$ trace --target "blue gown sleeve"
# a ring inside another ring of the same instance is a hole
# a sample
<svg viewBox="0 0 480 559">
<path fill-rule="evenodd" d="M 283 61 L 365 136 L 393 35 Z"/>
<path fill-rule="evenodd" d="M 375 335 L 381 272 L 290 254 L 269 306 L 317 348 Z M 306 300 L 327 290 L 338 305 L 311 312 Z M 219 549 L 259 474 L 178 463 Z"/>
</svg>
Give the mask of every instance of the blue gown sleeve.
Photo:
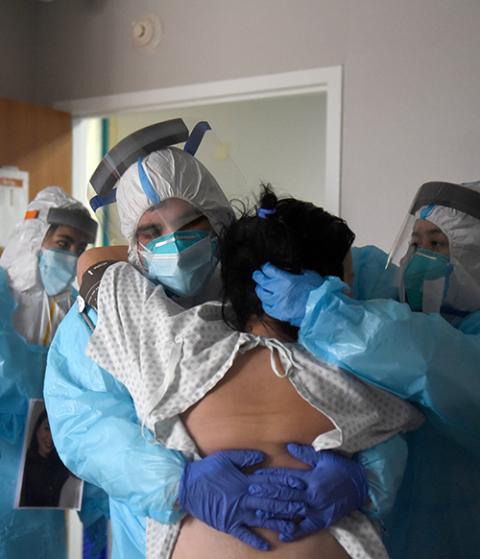
<svg viewBox="0 0 480 559">
<path fill-rule="evenodd" d="M 127 506 L 132 513 L 141 517 L 147 516 L 163 523 L 175 523 L 183 516 L 176 504 L 180 479 L 187 461 L 183 454 L 152 442 L 143 437 L 132 400 L 126 389 L 107 372 L 99 367 L 85 355 L 90 331 L 74 304 L 59 327 L 49 350 L 44 395 L 55 445 L 64 463 L 78 476 L 100 487 L 113 499 Z"/>
<path fill-rule="evenodd" d="M 311 353 L 328 362 L 339 366 L 366 381 L 390 392 L 401 398 L 420 405 L 429 418 L 444 432 L 472 450 L 480 452 L 480 434 L 478 429 L 480 414 L 480 375 L 477 370 L 480 359 L 480 319 L 473 314 L 464 321 L 465 325 L 455 328 L 438 314 L 412 312 L 408 305 L 393 300 L 379 299 L 364 301 L 352 299 L 343 293 L 341 282 L 336 278 L 330 278 L 322 286 L 311 293 L 307 305 L 307 311 L 300 330 L 299 340 Z"/>
<path fill-rule="evenodd" d="M 355 458 L 365 468 L 369 489 L 369 502 L 361 510 L 368 516 L 382 525 L 385 519 L 394 506 L 397 494 L 402 482 L 408 458 L 408 447 L 403 435 L 395 435 L 395 436 L 371 448 L 358 453 Z"/>
<path fill-rule="evenodd" d="M 366 300 L 376 298 L 396 299 L 399 291 L 394 287 L 395 281 L 396 268 L 392 267 L 386 268 L 388 257 L 387 253 L 375 246 L 370 245 L 363 247 L 353 247 L 352 252 L 353 273 L 354 272 L 352 289 L 354 298 L 360 300 Z"/>
<path fill-rule="evenodd" d="M 28 408 L 28 398 L 41 398 L 43 380 L 47 351 L 47 347 L 30 344 L 19 334 L 14 329 L 12 318 L 16 304 L 9 286 L 6 271 L 0 267 L 0 415 L 4 415 L 3 422 L 13 421 L 12 416 L 17 415 L 25 416 Z M 23 433 L 23 418 L 20 428 Z"/>
</svg>

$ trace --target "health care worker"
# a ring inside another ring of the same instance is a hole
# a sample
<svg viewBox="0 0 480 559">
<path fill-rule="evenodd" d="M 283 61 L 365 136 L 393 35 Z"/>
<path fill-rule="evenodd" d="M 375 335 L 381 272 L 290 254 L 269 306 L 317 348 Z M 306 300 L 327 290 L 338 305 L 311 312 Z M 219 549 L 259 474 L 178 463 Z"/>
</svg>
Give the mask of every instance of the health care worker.
<svg viewBox="0 0 480 559">
<path fill-rule="evenodd" d="M 85 351 L 95 319 L 94 313 L 82 303 L 82 308 L 73 307 L 58 330 L 50 350 L 44 393 L 56 447 L 64 463 L 80 477 L 101 486 L 110 496 L 114 558 L 140 558 L 145 556 L 145 520 L 151 518 L 162 523 L 175 523 L 188 513 L 260 550 L 265 549 L 265 542 L 248 527 L 273 526 L 272 513 L 283 519 L 293 514 L 288 500 L 277 499 L 282 492 L 291 493 L 290 483 L 299 488 L 297 481 L 285 476 L 283 472 L 272 472 L 265 483 L 265 490 L 273 494 L 272 498 L 250 498 L 248 487 L 250 478 L 241 471 L 241 467 L 259 462 L 262 457 L 248 450 L 219 452 L 202 459 L 196 459 L 154 443 L 152 434 L 144 434 L 128 391 L 109 374 L 85 356 Z M 190 154 L 168 145 L 188 139 L 188 131 L 181 120 L 162 123 L 135 133 L 113 148 L 92 178 L 101 177 L 97 201 L 111 200 L 116 196 L 122 230 L 129 243 L 129 260 L 153 280 L 164 284 L 175 300 L 187 307 L 219 296 L 220 280 L 216 271 L 217 257 L 217 235 L 223 225 L 233 218 L 231 207 L 214 178 L 204 166 Z M 365 483 L 363 469 L 351 460 L 330 461 L 319 458 L 317 469 L 311 469 L 311 483 L 305 490 L 305 502 L 309 501 L 312 519 L 307 531 L 318 530 L 362 505 L 358 486 Z M 189 149 L 200 141 L 194 129 L 185 147 Z M 103 186 L 107 184 L 116 185 L 114 193 Z M 94 297 L 96 286 L 94 282 L 88 290 Z M 256 509 L 261 509 L 264 515 L 256 515 Z M 284 521 L 279 520 L 279 533 Z"/>
<path fill-rule="evenodd" d="M 97 225 L 83 205 L 67 195 L 58 187 L 49 187 L 42 190 L 28 206 L 24 220 L 15 227 L 0 259 L 0 475 L 3 484 L 0 493 L 0 559 L 22 559 L 33 556 L 43 559 L 66 559 L 65 515 L 63 510 L 14 510 L 16 484 L 20 466 L 29 399 L 41 399 L 48 347 L 56 329 L 73 302 L 74 294 L 71 285 L 75 275 L 77 258 L 95 238 Z M 108 502 L 103 492 L 91 487 L 85 487 L 81 517 L 89 531 L 89 544 L 95 547 L 93 558 L 105 545 L 105 515 L 108 511 Z"/>
<path fill-rule="evenodd" d="M 386 266 L 386 255 L 374 247 L 358 248 L 355 256 L 356 292 L 362 300 L 351 299 L 344 292 L 344 285 L 336 279 L 317 276 L 310 272 L 297 277 L 266 265 L 263 270 L 254 273 L 258 294 L 267 313 L 300 326 L 300 342 L 314 354 L 351 372 L 362 379 L 419 405 L 429 419 L 423 428 L 408 435 L 409 458 L 405 477 L 393 509 L 386 522 L 386 542 L 392 558 L 452 559 L 470 559 L 477 556 L 480 543 L 480 183 L 455 184 L 431 181 L 420 188 L 411 206 L 407 220 L 390 258 L 392 265 Z M 401 301 L 381 299 L 391 293 Z"/>
</svg>

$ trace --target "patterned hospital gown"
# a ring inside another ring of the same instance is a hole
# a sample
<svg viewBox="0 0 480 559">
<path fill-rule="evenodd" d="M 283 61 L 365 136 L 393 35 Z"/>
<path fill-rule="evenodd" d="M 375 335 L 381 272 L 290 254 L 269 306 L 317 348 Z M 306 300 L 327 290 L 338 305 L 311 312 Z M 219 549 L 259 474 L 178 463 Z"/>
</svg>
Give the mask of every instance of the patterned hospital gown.
<svg viewBox="0 0 480 559">
<path fill-rule="evenodd" d="M 232 330 L 222 321 L 221 306 L 218 302 L 207 303 L 185 310 L 167 297 L 161 287 L 153 285 L 131 266 L 123 263 L 111 266 L 106 272 L 101 284 L 98 300 L 99 315 L 96 329 L 91 338 L 87 352 L 91 358 L 126 386 L 132 396 L 140 421 L 154 433 L 157 440 L 169 447 L 198 456 L 198 450 L 184 427 L 179 415 L 203 398 L 228 372 L 237 354 L 263 345 L 280 358 L 286 379 L 307 402 L 330 418 L 336 428 L 317 437 L 313 444 L 316 449 L 337 449 L 349 455 L 382 442 L 397 433 L 417 428 L 422 423 L 422 416 L 412 406 L 384 392 L 367 385 L 338 369 L 327 366 L 314 358 L 298 344 L 287 343 Z M 355 512 L 328 529 L 350 556 L 356 559 L 377 559 L 389 557 L 375 528 L 361 512 Z M 163 525 L 149 518 L 147 524 L 147 559 L 170 558 L 179 532 L 179 525 Z"/>
</svg>

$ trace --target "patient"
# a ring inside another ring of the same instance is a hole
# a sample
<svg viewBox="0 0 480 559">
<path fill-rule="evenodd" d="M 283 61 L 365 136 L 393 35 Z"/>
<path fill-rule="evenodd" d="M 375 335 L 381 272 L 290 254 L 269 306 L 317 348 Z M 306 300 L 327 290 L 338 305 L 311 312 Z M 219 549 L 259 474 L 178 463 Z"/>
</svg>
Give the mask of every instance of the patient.
<svg viewBox="0 0 480 559">
<path fill-rule="evenodd" d="M 307 467 L 287 452 L 285 445 L 291 441 L 313 445 L 317 449 L 335 449 L 348 455 L 377 444 L 400 432 L 419 427 L 422 417 L 411 406 L 316 360 L 296 343 L 296 330 L 265 315 L 255 293 L 252 272 L 268 261 L 281 268 L 297 274 L 306 269 L 347 279 L 351 271 L 350 249 L 354 236 L 343 221 L 310 204 L 293 199 L 278 200 L 269 189 L 264 189 L 258 213 L 246 214 L 226 229 L 221 242 L 221 259 L 225 304 L 213 302 L 184 310 L 167 297 L 162 287 L 153 285 L 132 267 L 123 263 L 112 266 L 105 272 L 98 294 L 98 322 L 88 350 L 90 357 L 124 384 L 133 396 L 138 416 L 160 441 L 170 447 L 202 457 L 220 449 L 251 448 L 262 450 L 266 457 L 262 466 Z M 267 530 L 258 531 L 271 545 L 270 557 L 277 558 L 334 559 L 388 557 L 374 526 L 363 514 L 356 512 L 326 530 L 291 543 L 280 542 L 274 533 Z M 188 516 L 181 525 L 161 525 L 149 519 L 147 529 L 147 557 L 183 559 L 213 557 L 247 559 L 261 554 L 233 538 Z"/>
</svg>

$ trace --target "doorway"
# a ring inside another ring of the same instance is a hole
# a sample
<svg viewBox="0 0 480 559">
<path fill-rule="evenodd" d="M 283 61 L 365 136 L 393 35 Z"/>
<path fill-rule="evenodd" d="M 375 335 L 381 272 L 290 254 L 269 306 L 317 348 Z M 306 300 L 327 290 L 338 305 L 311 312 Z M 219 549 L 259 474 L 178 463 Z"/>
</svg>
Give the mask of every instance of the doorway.
<svg viewBox="0 0 480 559">
<path fill-rule="evenodd" d="M 105 123 L 108 131 L 108 148 L 136 129 L 163 120 L 179 117 L 190 120 L 207 120 L 220 141 L 221 149 L 216 158 L 231 157 L 245 178 L 245 185 L 241 191 L 235 191 L 222 184 L 221 176 L 217 178 L 229 198 L 244 198 L 258 192 L 259 182 L 271 182 L 278 194 L 287 194 L 310 201 L 335 214 L 339 215 L 340 179 L 342 84 L 341 67 L 331 67 L 186 86 L 58 103 L 57 108 L 70 111 L 74 116 L 73 139 L 73 195 L 86 203 L 88 180 L 102 156 L 102 143 L 105 150 Z"/>
</svg>

